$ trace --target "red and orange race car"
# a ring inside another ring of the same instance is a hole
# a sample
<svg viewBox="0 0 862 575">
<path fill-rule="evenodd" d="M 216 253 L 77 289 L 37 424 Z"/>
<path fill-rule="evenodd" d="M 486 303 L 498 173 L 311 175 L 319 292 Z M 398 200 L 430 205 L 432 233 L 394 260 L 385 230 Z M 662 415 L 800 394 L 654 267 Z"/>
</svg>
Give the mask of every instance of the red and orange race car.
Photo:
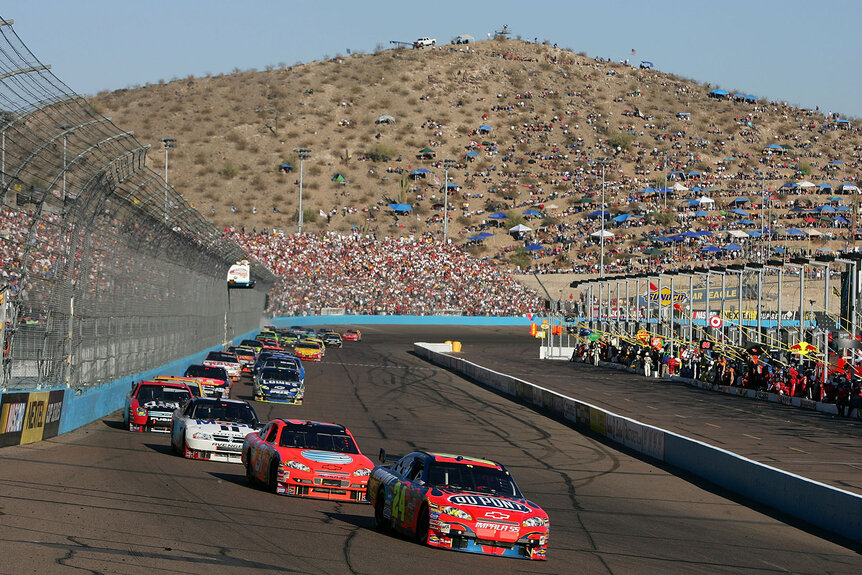
<svg viewBox="0 0 862 575">
<path fill-rule="evenodd" d="M 124 412 L 124 425 L 131 431 L 149 431 L 169 433 L 171 426 L 171 419 L 174 411 L 184 405 L 192 396 L 190 388 L 182 382 L 158 381 L 143 381 L 136 384 L 127 396 Z"/>
<path fill-rule="evenodd" d="M 357 329 L 350 329 L 345 331 L 342 335 L 342 340 L 347 341 L 361 341 L 362 337 L 361 331 Z"/>
<path fill-rule="evenodd" d="M 262 483 L 273 493 L 352 502 L 364 502 L 368 478 L 374 463 L 360 452 L 353 437 L 345 427 L 336 424 L 302 420 L 276 419 L 267 424 L 260 432 L 248 434 L 242 446 L 242 458 L 249 484 Z"/>
<path fill-rule="evenodd" d="M 460 551 L 545 561 L 549 534 L 549 517 L 538 505 L 524 498 L 514 480 L 501 464 L 487 460 L 428 452 L 414 452 L 398 459 L 395 464 L 377 466 L 372 473 L 367 486 L 367 498 L 374 507 L 375 526 L 382 530 L 393 528 L 397 531 L 412 536 L 421 544 Z M 387 458 L 381 449 L 381 462 L 397 458 Z"/>
</svg>

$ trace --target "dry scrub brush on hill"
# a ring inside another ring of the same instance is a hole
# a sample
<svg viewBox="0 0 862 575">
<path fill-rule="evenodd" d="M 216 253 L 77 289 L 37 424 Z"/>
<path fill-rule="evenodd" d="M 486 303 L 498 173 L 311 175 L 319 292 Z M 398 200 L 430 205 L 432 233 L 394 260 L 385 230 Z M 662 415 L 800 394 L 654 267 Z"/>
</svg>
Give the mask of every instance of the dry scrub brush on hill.
<svg viewBox="0 0 862 575">
<path fill-rule="evenodd" d="M 441 233 L 441 193 L 433 179 L 444 177 L 435 161 L 453 158 L 459 166 L 450 170 L 450 180 L 465 186 L 451 198 L 450 236 L 460 243 L 487 214 L 478 213 L 491 199 L 515 214 L 524 211 L 526 202 L 560 205 L 554 216 L 560 224 L 582 225 L 584 213 L 563 213 L 586 195 L 594 195 L 602 184 L 589 158 L 616 154 L 617 167 L 609 174 L 618 182 L 607 191 L 612 213 L 632 211 L 624 199 L 635 190 L 665 182 L 661 153 L 670 152 L 685 170 L 714 170 L 722 158 L 735 155 L 740 158 L 729 170 L 753 173 L 766 143 L 789 143 L 799 150 L 806 140 L 805 158 L 783 158 L 769 167 L 781 178 L 794 178 L 798 169 L 812 180 L 828 160 L 839 157 L 846 163 L 841 178 L 856 178 L 862 139 L 854 132 L 820 134 L 802 131 L 805 122 L 823 124 L 823 117 L 760 101 L 753 105 L 707 99 L 708 86 L 664 73 L 605 62 L 547 45 L 497 39 L 473 44 L 470 52 L 446 46 L 424 50 L 393 49 L 290 66 L 269 66 L 263 71 L 237 71 L 228 75 L 192 77 L 100 94 L 92 102 L 99 112 L 153 147 L 147 161 L 156 171 L 164 168 L 159 138 L 175 137 L 178 145 L 170 155 L 170 182 L 219 226 L 294 230 L 298 195 L 299 147 L 312 149 L 303 171 L 303 207 L 316 217 L 321 212 L 336 214 L 330 219 L 305 217 L 308 231 L 357 228 L 383 234 Z M 406 195 L 399 191 L 400 175 L 386 170 L 426 168 L 433 173 Z M 495 253 L 510 247 L 522 264 L 525 256 L 509 238 L 501 234 L 474 252 Z M 396 219 L 387 209 L 385 199 L 400 196 L 415 207 L 412 215 Z M 480 156 L 472 164 L 465 161 L 469 141 L 493 143 L 476 149 Z M 658 225 L 673 224 L 675 215 L 654 213 L 648 218 Z M 392 125 L 374 123 L 384 113 L 396 117 Z M 417 159 L 419 149 L 433 149 L 434 159 Z M 348 183 L 336 187 L 331 180 L 335 173 L 342 173 Z M 489 135 L 474 134 L 481 123 L 495 128 Z M 290 174 L 278 171 L 282 162 L 295 166 Z M 579 241 L 566 256 L 577 261 Z M 690 150 L 694 137 L 709 142 Z M 676 116 L 681 112 L 690 114 L 688 121 Z"/>
</svg>

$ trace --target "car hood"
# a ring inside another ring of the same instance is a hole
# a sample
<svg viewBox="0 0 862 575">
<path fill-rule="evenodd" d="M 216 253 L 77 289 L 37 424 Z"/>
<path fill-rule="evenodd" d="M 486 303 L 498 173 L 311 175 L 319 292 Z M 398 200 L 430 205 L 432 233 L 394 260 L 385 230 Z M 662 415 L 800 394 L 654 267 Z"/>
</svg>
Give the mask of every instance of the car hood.
<svg viewBox="0 0 862 575">
<path fill-rule="evenodd" d="M 544 514 L 540 507 L 523 498 L 511 498 L 493 494 L 469 492 L 447 489 L 433 488 L 430 494 L 433 501 L 440 505 L 451 505 L 465 510 L 475 517 L 484 517 L 494 519 L 503 519 L 520 520 L 535 514 Z"/>
<path fill-rule="evenodd" d="M 174 411 L 180 407 L 180 402 L 160 400 L 156 400 L 148 402 L 142 403 L 140 405 L 149 411 Z"/>
<path fill-rule="evenodd" d="M 304 463 L 313 469 L 320 470 L 349 472 L 361 468 L 373 469 L 374 465 L 372 461 L 365 456 L 359 453 L 353 454 L 307 449 L 289 449 L 282 455 L 290 459 Z"/>
<path fill-rule="evenodd" d="M 195 420 L 188 420 L 186 425 L 189 429 L 193 428 L 205 432 L 226 432 L 241 433 L 245 434 L 258 431 L 260 429 L 248 424 L 235 422 L 211 420 L 193 419 Z"/>
</svg>

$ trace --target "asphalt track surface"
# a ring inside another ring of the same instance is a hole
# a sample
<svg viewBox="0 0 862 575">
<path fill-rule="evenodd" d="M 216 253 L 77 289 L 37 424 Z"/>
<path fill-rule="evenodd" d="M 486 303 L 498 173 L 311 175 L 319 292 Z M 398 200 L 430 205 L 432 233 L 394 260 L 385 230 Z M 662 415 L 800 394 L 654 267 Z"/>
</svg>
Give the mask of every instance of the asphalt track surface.
<svg viewBox="0 0 862 575">
<path fill-rule="evenodd" d="M 485 573 L 859 573 L 859 548 L 738 501 L 720 491 L 625 453 L 421 360 L 412 353 L 412 342 L 457 339 L 465 343 L 465 355 L 502 367 L 508 360 L 539 377 L 555 370 L 575 369 L 577 383 L 600 377 L 594 367 L 534 362 L 536 343 L 512 328 L 473 328 L 364 326 L 364 341 L 329 351 L 323 363 L 308 365 L 306 402 L 301 406 L 255 404 L 261 418 L 296 417 L 343 423 L 352 430 L 362 450 L 373 458 L 381 446 L 394 454 L 420 448 L 492 458 L 505 462 L 527 496 L 547 509 L 552 522 L 548 562 L 532 562 L 436 550 L 373 529 L 371 507 L 278 496 L 247 486 L 240 465 L 185 460 L 171 454 L 167 435 L 131 433 L 122 429 L 120 412 L 71 433 L 42 443 L 0 449 L 0 573 L 312 573 L 316 574 Z M 239 384 L 237 396 L 250 396 L 250 386 Z M 655 406 L 672 412 L 675 406 Z"/>
</svg>

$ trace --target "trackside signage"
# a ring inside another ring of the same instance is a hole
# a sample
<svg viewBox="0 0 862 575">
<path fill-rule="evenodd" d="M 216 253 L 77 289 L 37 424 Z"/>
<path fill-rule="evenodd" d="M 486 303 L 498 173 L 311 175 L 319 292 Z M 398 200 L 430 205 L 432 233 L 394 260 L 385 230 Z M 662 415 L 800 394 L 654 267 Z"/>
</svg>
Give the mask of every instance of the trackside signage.
<svg viewBox="0 0 862 575">
<path fill-rule="evenodd" d="M 58 434 L 64 398 L 65 390 L 56 390 L 48 392 L 5 393 L 0 400 L 0 446 L 6 446 L 36 442 L 47 438 L 54 437 Z"/>
</svg>

